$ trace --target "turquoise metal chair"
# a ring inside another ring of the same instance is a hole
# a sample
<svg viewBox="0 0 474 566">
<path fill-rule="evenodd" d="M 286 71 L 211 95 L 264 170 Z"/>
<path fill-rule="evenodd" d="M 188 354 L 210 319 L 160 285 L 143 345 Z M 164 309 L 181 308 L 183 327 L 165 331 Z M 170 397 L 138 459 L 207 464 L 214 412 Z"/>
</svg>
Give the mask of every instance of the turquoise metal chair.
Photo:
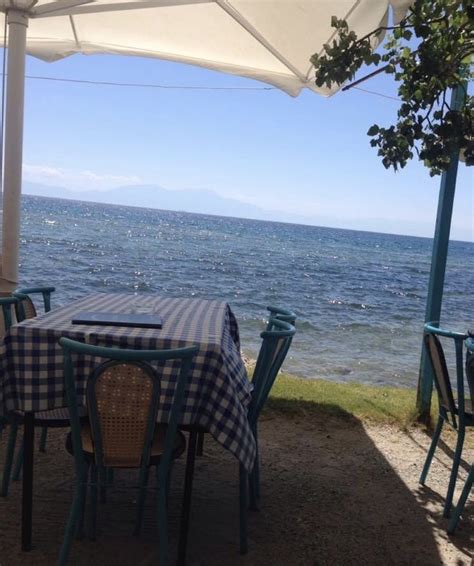
<svg viewBox="0 0 474 566">
<path fill-rule="evenodd" d="M 439 406 L 439 414 L 437 423 L 419 482 L 424 485 L 439 439 L 444 423 L 450 424 L 457 433 L 457 439 L 451 471 L 449 484 L 444 507 L 444 516 L 449 517 L 464 441 L 466 427 L 474 427 L 474 413 L 471 399 L 465 399 L 464 387 L 463 350 L 464 342 L 469 335 L 462 333 L 448 331 L 437 327 L 436 323 L 427 323 L 424 328 L 424 344 L 432 367 L 434 380 L 438 396 Z M 456 379 L 457 401 L 454 397 L 443 348 L 439 337 L 443 337 L 454 341 L 456 360 Z"/>
<path fill-rule="evenodd" d="M 44 313 L 51 311 L 51 294 L 55 291 L 55 287 L 51 286 L 37 286 L 18 289 L 11 295 L 18 300 L 15 304 L 15 311 L 16 319 L 20 322 L 24 320 L 36 317 L 38 313 L 35 304 L 30 295 L 41 295 Z M 43 414 L 43 420 L 47 426 L 41 426 L 41 430 L 39 446 L 40 453 L 46 451 L 47 432 L 49 427 L 69 427 L 69 422 L 67 412 L 58 410 L 48 416 L 52 418 L 46 419 L 46 414 Z M 19 480 L 23 463 L 23 444 L 22 442 L 13 471 L 12 478 L 15 482 Z M 6 495 L 8 491 L 8 483 L 4 483 L 0 495 Z M 17 414 L 17 428 L 21 421 L 21 417 Z M 15 429 L 11 434 L 16 437 Z"/>
<path fill-rule="evenodd" d="M 36 318 L 38 312 L 36 306 L 30 295 L 41 295 L 45 314 L 51 310 L 51 294 L 56 290 L 54 286 L 37 286 L 35 287 L 27 287 L 16 290 L 13 294 L 19 301 L 16 307 L 16 313 L 18 321 L 22 321 L 26 319 Z M 39 448 L 40 452 L 46 452 L 46 447 L 47 435 L 48 427 L 41 427 Z M 21 472 L 23 458 L 22 454 L 23 448 L 22 446 L 15 468 L 12 479 L 18 480 Z"/>
<path fill-rule="evenodd" d="M 3 471 L 2 482 L 0 489 L 0 496 L 6 496 L 8 492 L 8 487 L 11 474 L 16 441 L 17 425 L 11 423 L 9 419 L 5 417 L 0 417 L 0 434 L 10 425 L 10 432 L 7 443 L 6 457 Z M 0 297 L 0 302 L 1 326 L 4 333 L 8 332 L 14 320 L 14 315 L 18 302 L 16 298 L 12 297 Z M 0 339 L 4 339 L 2 335 L 0 335 Z"/>
<path fill-rule="evenodd" d="M 286 321 L 274 318 L 269 321 L 267 329 L 261 333 L 262 343 L 257 360 L 252 382 L 254 386 L 252 393 L 252 397 L 248 412 L 248 422 L 255 435 L 258 419 L 289 349 L 295 332 L 295 327 Z M 178 564 L 181 566 L 185 564 L 190 509 L 196 450 L 197 430 L 191 430 L 187 458 L 185 477 L 185 483 L 178 553 Z M 246 554 L 248 550 L 247 535 L 247 514 L 249 503 L 249 490 L 251 498 L 255 498 L 255 477 L 248 473 L 240 463 L 239 468 L 239 494 L 240 550 L 241 554 Z"/>
<path fill-rule="evenodd" d="M 471 467 L 459 500 L 455 508 L 448 527 L 448 533 L 453 534 L 458 524 L 461 515 L 463 511 L 474 482 L 474 463 Z M 469 387 L 471 399 L 474 399 L 474 333 L 470 333 L 471 337 L 466 340 L 467 353 L 466 358 L 466 375 Z"/>
<path fill-rule="evenodd" d="M 269 319 L 267 323 L 266 329 L 270 330 L 272 326 L 270 322 L 272 318 L 277 318 L 293 325 L 295 325 L 296 319 L 296 314 L 285 308 L 272 306 L 268 306 L 266 311 L 269 311 Z M 197 456 L 202 456 L 203 454 L 205 431 L 199 431 L 197 439 Z M 259 496 L 259 489 L 260 485 L 259 478 L 259 468 L 258 445 L 258 439 L 256 436 L 257 447 L 256 470 L 255 474 L 256 482 L 257 496 Z M 258 434 L 256 430 L 254 434 Z"/>
<path fill-rule="evenodd" d="M 13 411 L 3 420 L 3 428 L 9 424 L 9 434 L 5 461 L 0 489 L 0 496 L 5 497 L 8 495 L 10 479 L 18 479 L 21 471 L 23 459 L 23 442 L 21 443 L 13 473 L 12 475 L 13 462 L 18 432 L 23 423 L 23 413 L 19 411 Z M 35 413 L 34 425 L 43 429 L 54 427 L 61 428 L 69 428 L 69 416 L 66 408 Z M 1 297 L 0 302 L 1 308 L 0 313 L 1 321 L 5 330 L 8 331 L 15 320 L 23 311 L 19 308 L 21 299 L 16 296 L 10 297 Z"/>
<path fill-rule="evenodd" d="M 44 312 L 46 313 L 51 310 L 51 294 L 56 290 L 54 286 L 38 286 L 34 287 L 27 287 L 18 289 L 12 294 L 20 300 L 17 309 L 17 315 L 19 320 L 22 320 L 37 317 L 38 312 L 34 302 L 31 297 L 31 295 L 41 295 L 42 299 Z"/>
<path fill-rule="evenodd" d="M 70 416 L 71 430 L 66 447 L 74 456 L 76 481 L 74 497 L 60 553 L 59 564 L 64 566 L 67 562 L 74 533 L 81 535 L 88 486 L 91 496 L 91 536 L 95 539 L 95 531 L 98 491 L 106 486 L 108 469 L 133 468 L 139 470 L 139 486 L 135 534 L 140 534 L 150 467 L 155 466 L 158 486 L 158 504 L 157 513 L 160 539 L 159 564 L 165 566 L 168 562 L 167 515 L 167 495 L 172 461 L 184 452 L 186 442 L 183 434 L 177 431 L 178 420 L 184 400 L 184 395 L 193 358 L 199 349 L 195 346 L 171 350 L 130 350 L 92 346 L 61 337 L 60 341 L 64 354 L 64 370 L 67 404 Z M 156 422 L 161 389 L 160 369 L 156 370 L 149 362 L 158 362 L 158 369 L 165 363 L 181 364 L 168 424 L 159 426 Z M 108 360 L 96 368 L 87 381 L 86 393 L 88 421 L 80 423 L 72 354 L 90 356 Z"/>
<path fill-rule="evenodd" d="M 255 463 L 252 473 L 251 481 L 252 487 L 250 501 L 250 510 L 259 510 L 260 490 L 260 461 L 258 437 L 258 427 L 257 422 L 255 424 L 254 435 L 256 443 L 257 451 Z M 297 317 L 295 313 L 287 309 L 273 306 L 268 306 L 267 309 L 269 312 L 269 320 L 267 324 L 267 330 L 272 330 L 272 319 L 276 318 L 295 326 Z"/>
</svg>

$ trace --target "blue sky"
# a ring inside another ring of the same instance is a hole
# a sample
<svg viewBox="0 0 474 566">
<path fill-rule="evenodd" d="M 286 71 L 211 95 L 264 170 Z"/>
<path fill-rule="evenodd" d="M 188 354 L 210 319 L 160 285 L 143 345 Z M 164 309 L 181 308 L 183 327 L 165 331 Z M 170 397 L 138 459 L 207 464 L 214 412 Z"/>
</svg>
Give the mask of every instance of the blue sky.
<svg viewBox="0 0 474 566">
<path fill-rule="evenodd" d="M 427 236 L 433 235 L 439 184 L 439 178 L 432 179 L 420 163 L 414 162 L 397 174 L 384 169 L 365 132 L 372 123 L 388 124 L 397 111 L 397 101 L 354 90 L 340 93 L 328 99 L 305 91 L 296 99 L 278 91 L 209 91 L 126 88 L 27 80 L 24 151 L 24 179 L 81 190 L 102 190 L 127 184 L 157 184 L 168 189 L 206 189 L 271 210 L 275 219 L 349 228 Z M 29 57 L 27 64 L 27 74 L 103 81 L 239 87 L 264 85 L 256 82 L 180 64 L 136 58 L 77 55 L 50 65 Z M 472 170 L 460 165 L 452 233 L 454 239 L 474 240 Z M 361 87 L 389 95 L 395 95 L 395 88 L 385 76 L 365 82 Z"/>
</svg>

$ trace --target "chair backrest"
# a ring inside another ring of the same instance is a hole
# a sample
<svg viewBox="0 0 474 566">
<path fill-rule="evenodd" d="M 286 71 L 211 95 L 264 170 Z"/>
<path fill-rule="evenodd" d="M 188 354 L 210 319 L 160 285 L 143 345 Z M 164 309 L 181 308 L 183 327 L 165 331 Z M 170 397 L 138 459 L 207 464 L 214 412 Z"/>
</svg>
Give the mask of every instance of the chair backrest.
<svg viewBox="0 0 474 566">
<path fill-rule="evenodd" d="M 471 402 L 474 403 L 474 333 L 472 333 L 472 336 L 466 340 L 466 363 L 465 367 L 466 375 L 470 393 Z"/>
<path fill-rule="evenodd" d="M 424 325 L 424 342 L 433 372 L 433 376 L 439 399 L 440 411 L 445 413 L 446 417 L 451 416 L 453 426 L 456 427 L 456 415 L 461 419 L 465 418 L 464 386 L 463 346 L 468 334 L 445 330 L 438 327 L 436 323 L 431 322 Z M 456 358 L 456 377 L 457 407 L 455 402 L 448 370 L 442 344 L 439 337 L 452 339 L 454 343 Z"/>
<path fill-rule="evenodd" d="M 49 286 L 42 286 L 40 287 L 33 287 L 21 288 L 15 291 L 16 292 L 12 294 L 19 299 L 17 310 L 17 315 L 19 320 L 30 319 L 37 316 L 37 310 L 33 301 L 30 295 L 41 294 L 43 301 L 44 313 L 51 311 L 51 294 L 55 291 L 55 287 Z"/>
<path fill-rule="evenodd" d="M 15 291 L 14 295 L 18 300 L 16 308 L 16 312 L 18 320 L 22 321 L 26 319 L 31 319 L 36 317 L 37 313 L 36 308 L 32 300 L 29 296 Z"/>
<path fill-rule="evenodd" d="M 140 467 L 143 450 L 146 443 L 150 441 L 149 435 L 150 423 L 155 423 L 160 392 L 160 383 L 155 371 L 150 365 L 139 362 L 121 362 L 113 361 L 100 365 L 88 381 L 87 388 L 87 404 L 92 436 L 98 461 L 106 467 L 119 467 L 136 468 Z"/>
<path fill-rule="evenodd" d="M 268 306 L 267 309 L 269 312 L 270 317 L 267 326 L 267 330 L 271 330 L 271 324 L 270 322 L 272 318 L 276 318 L 284 321 L 289 323 L 295 327 L 296 319 L 297 318 L 295 313 L 287 309 L 279 307 L 272 306 Z"/>
<path fill-rule="evenodd" d="M 295 334 L 295 327 L 288 322 L 275 318 L 269 320 L 268 329 L 261 333 L 262 343 L 256 363 L 252 381 L 253 386 L 252 399 L 248 414 L 249 421 L 251 426 L 255 424 L 263 408 L 283 362 L 291 345 L 292 340 Z"/>
<path fill-rule="evenodd" d="M 3 339 L 4 335 L 10 328 L 13 323 L 16 322 L 15 317 L 15 310 L 18 304 L 18 300 L 14 297 L 0 297 L 0 339 Z"/>
<path fill-rule="evenodd" d="M 438 396 L 440 406 L 451 414 L 454 423 L 455 421 L 456 408 L 446 361 L 442 345 L 440 339 L 434 334 L 426 333 L 424 337 L 425 345 L 432 368 L 434 381 Z"/>
<path fill-rule="evenodd" d="M 160 373 L 149 362 L 159 362 L 160 368 L 166 363 L 179 364 L 180 367 L 165 438 L 163 455 L 161 460 L 162 466 L 169 467 L 176 434 L 179 416 L 182 409 L 185 389 L 192 360 L 198 350 L 196 346 L 171 350 L 126 350 L 93 346 L 61 338 L 60 343 L 64 352 L 64 367 L 67 401 L 71 423 L 72 437 L 76 467 L 83 471 L 83 448 L 80 430 L 72 353 L 100 358 L 108 360 L 97 367 L 88 380 L 86 392 L 87 406 L 94 445 L 95 463 L 100 467 L 124 467 L 133 468 L 146 467 L 149 462 L 160 396 Z"/>
</svg>

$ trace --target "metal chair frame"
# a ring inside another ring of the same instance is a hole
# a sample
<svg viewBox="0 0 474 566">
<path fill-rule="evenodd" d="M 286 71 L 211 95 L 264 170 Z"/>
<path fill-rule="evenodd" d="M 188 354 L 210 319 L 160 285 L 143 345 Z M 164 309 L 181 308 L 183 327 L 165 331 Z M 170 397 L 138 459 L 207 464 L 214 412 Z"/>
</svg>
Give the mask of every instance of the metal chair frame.
<svg viewBox="0 0 474 566">
<path fill-rule="evenodd" d="M 474 464 L 472 464 L 460 497 L 449 523 L 447 531 L 449 534 L 453 534 L 457 527 L 461 515 L 463 511 L 474 482 Z M 474 334 L 470 334 L 470 336 L 466 341 L 466 348 L 467 348 L 465 369 L 469 387 L 471 392 L 471 400 L 473 399 L 474 383 Z"/>
<path fill-rule="evenodd" d="M 465 402 L 463 356 L 463 346 L 468 334 L 448 331 L 438 327 L 437 323 L 430 322 L 424 325 L 424 346 L 427 350 L 429 360 L 432 366 L 435 385 L 437 390 L 439 403 L 439 412 L 438 419 L 431 443 L 419 481 L 424 486 L 426 479 L 445 421 L 453 427 L 457 432 L 457 440 L 443 514 L 444 517 L 448 517 L 450 512 L 463 448 L 466 427 L 474 427 L 474 415 L 466 411 Z M 449 338 L 454 341 L 456 357 L 456 379 L 457 401 L 455 401 L 441 343 L 439 337 Z M 430 348 L 430 343 L 437 350 L 438 360 L 434 360 Z"/>
<path fill-rule="evenodd" d="M 267 323 L 266 329 L 271 330 L 272 326 L 271 319 L 274 318 L 287 322 L 294 326 L 297 318 L 295 313 L 287 309 L 273 306 L 268 306 L 267 309 L 269 312 L 269 319 Z M 260 494 L 259 465 L 257 428 L 256 427 L 254 432 L 257 445 L 256 469 L 255 472 L 256 485 L 255 486 L 256 490 L 256 495 L 258 498 Z M 203 456 L 205 430 L 198 431 L 196 453 L 197 456 Z"/>
<path fill-rule="evenodd" d="M 55 287 L 51 286 L 37 286 L 35 287 L 22 288 L 12 293 L 12 297 L 2 297 L 2 312 L 5 323 L 5 328 L 9 329 L 13 323 L 12 310 L 14 310 L 17 321 L 21 322 L 27 318 L 24 306 L 24 301 L 29 301 L 34 311 L 34 317 L 37 312 L 34 302 L 30 298 L 30 294 L 40 294 L 42 297 L 44 310 L 45 314 L 51 310 L 51 294 L 55 291 Z M 8 441 L 6 458 L 0 490 L 0 496 L 4 497 L 8 495 L 10 480 L 17 481 L 20 479 L 21 471 L 23 466 L 24 450 L 24 445 L 22 441 L 14 467 L 13 461 L 19 427 L 22 423 L 21 417 L 12 415 L 12 418 L 6 419 L 10 426 L 10 432 Z M 41 428 L 41 432 L 39 444 L 39 452 L 46 452 L 47 430 L 51 427 L 65 427 L 69 426 L 68 420 L 48 419 L 46 411 L 44 420 L 39 417 L 36 420 L 37 425 Z"/>
<path fill-rule="evenodd" d="M 135 530 L 135 535 L 140 533 L 150 465 L 155 465 L 157 482 L 159 487 L 157 513 L 160 541 L 159 557 L 160 563 L 164 566 L 168 563 L 167 511 L 167 492 L 174 444 L 177 432 L 178 421 L 184 400 L 184 395 L 193 358 L 198 350 L 198 346 L 169 350 L 135 350 L 100 347 L 77 342 L 66 338 L 61 338 L 60 343 L 64 353 L 64 372 L 67 404 L 70 416 L 72 445 L 76 478 L 75 493 L 60 553 L 59 564 L 63 566 L 67 563 L 74 533 L 81 535 L 87 490 L 90 486 L 92 501 L 92 535 L 95 536 L 95 528 L 98 491 L 106 487 L 108 469 L 104 463 L 101 431 L 95 394 L 95 385 L 98 379 L 105 370 L 118 363 L 137 364 L 146 369 L 147 374 L 153 381 L 153 389 L 139 471 L 139 492 Z M 180 368 L 165 437 L 163 453 L 157 461 L 150 458 L 153 435 L 155 430 L 160 390 L 160 375 L 150 364 L 150 362 L 180 361 Z M 90 423 L 94 440 L 94 462 L 89 462 L 83 448 L 72 353 L 102 358 L 109 360 L 96 368 L 88 380 L 86 392 Z"/>
<path fill-rule="evenodd" d="M 16 309 L 18 321 L 22 321 L 28 318 L 24 306 L 24 301 L 30 301 L 35 313 L 34 316 L 37 316 L 37 310 L 35 305 L 30 296 L 31 295 L 42 295 L 44 313 L 50 312 L 51 308 L 51 294 L 57 290 L 54 286 L 36 286 L 34 287 L 26 287 L 16 290 L 13 294 L 19 301 Z M 19 479 L 21 471 L 23 459 L 23 443 L 18 457 L 12 479 L 16 481 Z M 41 430 L 39 445 L 39 452 L 46 452 L 46 447 L 48 427 L 44 425 Z"/>
<path fill-rule="evenodd" d="M 296 328 L 288 322 L 275 318 L 271 318 L 266 330 L 261 333 L 262 344 L 257 361 L 252 382 L 254 386 L 251 402 L 248 411 L 248 420 L 253 433 L 256 434 L 256 427 L 259 415 L 264 406 L 279 370 L 290 347 Z M 178 565 L 184 566 L 186 559 L 187 540 L 192 490 L 198 431 L 192 429 L 190 433 L 185 475 L 185 482 L 178 552 Z M 239 466 L 239 514 L 240 536 L 240 554 L 246 554 L 248 550 L 247 531 L 247 513 L 249 505 L 249 491 L 251 503 L 255 505 L 256 495 L 256 477 L 254 473 L 249 474 L 241 463 Z"/>
</svg>

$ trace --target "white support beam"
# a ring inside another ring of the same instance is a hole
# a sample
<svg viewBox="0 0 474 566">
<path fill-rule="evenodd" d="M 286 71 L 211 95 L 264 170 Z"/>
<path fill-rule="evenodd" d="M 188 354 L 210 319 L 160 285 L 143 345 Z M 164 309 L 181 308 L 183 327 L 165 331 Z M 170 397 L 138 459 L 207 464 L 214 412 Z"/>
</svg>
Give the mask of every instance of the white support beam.
<svg viewBox="0 0 474 566">
<path fill-rule="evenodd" d="M 7 294 L 12 292 L 18 284 L 20 229 L 20 221 L 22 169 L 25 69 L 26 37 L 28 22 L 28 17 L 26 13 L 13 10 L 8 12 L 8 21 L 7 84 L 6 98 L 5 141 L 3 210 L 2 243 L 2 259 L 0 279 L 0 294 Z"/>
<path fill-rule="evenodd" d="M 60 4 L 66 4 L 69 0 L 59 0 L 57 9 L 53 9 L 53 3 L 47 5 L 52 7 L 47 11 L 41 12 L 39 8 L 31 13 L 31 18 L 55 17 L 63 15 L 79 15 L 95 13 L 102 13 L 115 11 L 138 10 L 150 8 L 168 7 L 211 3 L 215 0 L 138 0 L 127 2 L 121 2 L 99 3 L 94 0 L 88 1 L 78 2 L 70 7 L 66 6 L 61 7 Z"/>
<path fill-rule="evenodd" d="M 76 7 L 81 5 L 93 3 L 96 0 L 60 0 L 44 4 L 43 4 L 32 10 L 30 16 L 33 17 L 41 17 L 49 15 L 55 15 L 59 12 L 64 12 L 65 10 L 72 9 Z"/>
</svg>

